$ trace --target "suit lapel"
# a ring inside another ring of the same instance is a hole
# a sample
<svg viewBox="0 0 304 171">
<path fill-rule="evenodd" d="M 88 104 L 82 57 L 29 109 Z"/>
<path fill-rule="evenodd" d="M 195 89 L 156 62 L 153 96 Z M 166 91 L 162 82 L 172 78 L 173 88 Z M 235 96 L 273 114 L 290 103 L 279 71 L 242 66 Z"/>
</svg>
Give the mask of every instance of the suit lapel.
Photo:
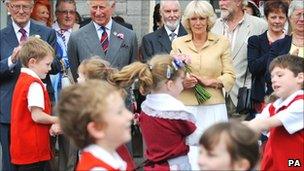
<svg viewBox="0 0 304 171">
<path fill-rule="evenodd" d="M 37 25 L 32 22 L 30 22 L 30 31 L 29 35 L 31 36 L 36 35 L 38 34 L 39 36 L 40 30 L 38 27 L 35 26 Z"/>
<path fill-rule="evenodd" d="M 105 55 L 102 49 L 102 47 L 100 43 L 100 41 L 97 34 L 95 27 L 92 21 L 91 21 L 86 28 L 84 35 L 85 37 L 83 41 L 86 41 L 87 46 L 88 45 L 90 45 L 86 47 L 89 48 L 89 52 L 92 52 L 92 54 L 97 54 L 101 56 L 102 57 L 106 56 Z M 93 53 L 94 52 L 96 53 Z"/>
<path fill-rule="evenodd" d="M 250 32 L 250 28 L 249 30 L 250 25 L 247 21 L 245 16 L 245 18 L 238 31 L 237 37 L 234 39 L 236 39 L 235 42 L 235 46 L 232 53 L 232 57 L 234 57 L 231 59 L 235 59 L 240 50 L 243 46 L 248 46 L 246 45 L 248 37 L 248 36 Z M 241 38 L 242 41 L 238 41 L 238 38 Z M 243 39 L 244 37 L 245 39 L 245 40 Z"/>
<path fill-rule="evenodd" d="M 110 36 L 110 42 L 108 51 L 106 55 L 106 59 L 109 61 L 110 61 L 109 58 L 114 58 L 121 47 L 122 45 L 123 39 L 119 38 L 117 35 L 117 34 L 122 33 L 119 28 L 120 26 L 116 23 L 113 21 Z"/>
<path fill-rule="evenodd" d="M 17 47 L 19 44 L 17 37 L 14 31 L 14 29 L 12 25 L 9 26 L 11 27 L 4 32 L 5 36 L 3 37 L 9 45 L 9 47 Z"/>
<path fill-rule="evenodd" d="M 160 31 L 159 29 L 158 39 L 159 43 L 163 46 L 167 53 L 170 53 L 171 49 L 171 43 L 168 36 L 166 31 L 164 27 L 162 27 Z"/>
<path fill-rule="evenodd" d="M 187 32 L 183 26 L 182 25 L 181 23 L 179 29 L 178 33 L 178 37 L 183 36 L 187 34 Z"/>
</svg>

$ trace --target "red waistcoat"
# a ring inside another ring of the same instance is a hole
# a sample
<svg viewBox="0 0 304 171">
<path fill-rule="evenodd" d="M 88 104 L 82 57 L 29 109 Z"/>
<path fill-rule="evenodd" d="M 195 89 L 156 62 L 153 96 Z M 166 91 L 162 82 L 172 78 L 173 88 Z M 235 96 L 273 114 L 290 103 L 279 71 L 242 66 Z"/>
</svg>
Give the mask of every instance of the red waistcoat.
<svg viewBox="0 0 304 171">
<path fill-rule="evenodd" d="M 289 134 L 283 126 L 270 129 L 270 135 L 266 145 L 263 157 L 261 166 L 261 170 L 304 170 L 304 131 L 303 129 L 293 134 Z M 270 116 L 272 116 L 279 112 L 288 108 L 291 104 L 297 100 L 304 99 L 304 95 L 298 95 L 286 106 L 281 107 L 276 113 L 273 104 L 269 107 Z M 300 166 L 298 168 L 298 163 L 295 162 L 299 162 Z"/>
<path fill-rule="evenodd" d="M 31 113 L 28 108 L 28 102 L 27 97 L 30 85 L 35 82 L 39 83 L 43 88 L 45 108 L 43 111 L 48 114 L 51 114 L 51 104 L 48 93 L 41 80 L 33 77 L 25 73 L 21 72 L 17 81 L 14 91 L 12 100 L 11 119 L 11 138 L 10 136 L 11 143 L 10 147 L 11 161 L 14 164 L 29 164 L 41 161 L 51 160 L 51 152 L 49 136 L 49 132 L 50 124 L 41 124 L 37 123 L 32 120 Z"/>
</svg>

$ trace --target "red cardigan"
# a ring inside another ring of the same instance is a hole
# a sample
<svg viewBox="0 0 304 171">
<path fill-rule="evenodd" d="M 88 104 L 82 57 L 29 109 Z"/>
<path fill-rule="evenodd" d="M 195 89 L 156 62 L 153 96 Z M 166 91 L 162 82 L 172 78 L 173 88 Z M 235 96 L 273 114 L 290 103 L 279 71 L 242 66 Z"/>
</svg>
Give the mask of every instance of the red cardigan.
<svg viewBox="0 0 304 171">
<path fill-rule="evenodd" d="M 186 143 L 186 137 L 194 132 L 196 128 L 195 124 L 191 122 L 186 120 L 176 119 L 166 119 L 154 117 L 148 115 L 142 111 L 139 118 L 141 131 L 146 144 L 146 149 L 145 156 L 149 162 L 144 168 L 144 170 L 170 170 L 169 164 L 166 160 L 175 158 L 180 156 L 187 155 L 189 151 L 189 147 Z"/>
</svg>

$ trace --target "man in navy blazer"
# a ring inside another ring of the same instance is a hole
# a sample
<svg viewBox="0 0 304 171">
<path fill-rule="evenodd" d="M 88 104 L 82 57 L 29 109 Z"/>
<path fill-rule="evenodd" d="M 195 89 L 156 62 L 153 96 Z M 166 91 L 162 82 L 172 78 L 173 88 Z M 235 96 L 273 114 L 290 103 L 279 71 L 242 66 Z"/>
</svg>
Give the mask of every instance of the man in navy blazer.
<svg viewBox="0 0 304 171">
<path fill-rule="evenodd" d="M 12 22 L 5 28 L 0 31 L 1 42 L 0 45 L 0 102 L 0 140 L 2 148 L 2 167 L 0 170 L 13 170 L 12 166 L 10 162 L 9 143 L 10 136 L 9 135 L 10 129 L 10 124 L 11 104 L 12 96 L 15 84 L 20 72 L 21 64 L 18 58 L 18 52 L 20 49 L 19 43 L 21 38 L 23 34 L 26 34 L 26 37 L 34 35 L 38 35 L 41 39 L 46 41 L 53 47 L 55 47 L 56 37 L 55 31 L 46 27 L 36 24 L 30 21 L 30 15 L 33 8 L 34 0 L 6 0 L 6 8 L 10 13 L 12 18 Z M 55 58 L 52 64 L 52 69 L 50 73 L 57 74 L 61 69 L 61 65 L 59 60 Z M 53 98 L 53 90 L 51 85 L 49 76 L 43 81 L 47 84 L 47 88 L 49 93 Z M 21 33 L 20 28 L 25 29 L 25 33 Z"/>
<path fill-rule="evenodd" d="M 149 60 L 153 55 L 164 53 L 168 54 L 170 53 L 172 49 L 171 44 L 172 40 L 177 37 L 186 35 L 187 33 L 184 28 L 180 23 L 181 15 L 181 9 L 180 5 L 178 1 L 166 1 L 164 0 L 160 2 L 160 13 L 163 19 L 164 25 L 164 26 L 155 31 L 144 36 L 142 40 L 142 60 L 145 61 Z M 174 37 L 170 35 L 173 33 Z"/>
</svg>

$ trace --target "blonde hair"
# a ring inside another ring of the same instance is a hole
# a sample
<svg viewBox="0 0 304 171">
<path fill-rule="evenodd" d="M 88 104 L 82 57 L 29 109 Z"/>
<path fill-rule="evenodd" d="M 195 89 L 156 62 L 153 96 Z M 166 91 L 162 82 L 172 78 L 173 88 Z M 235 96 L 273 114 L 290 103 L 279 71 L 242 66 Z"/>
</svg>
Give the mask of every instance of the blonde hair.
<svg viewBox="0 0 304 171">
<path fill-rule="evenodd" d="M 84 75 L 86 79 L 97 79 L 108 80 L 109 75 L 113 74 L 116 70 L 110 67 L 110 63 L 102 59 L 98 56 L 93 56 L 93 57 L 86 59 L 82 61 L 78 68 L 79 72 L 80 72 Z"/>
<path fill-rule="evenodd" d="M 129 87 L 138 77 L 139 85 L 139 90 L 143 95 L 148 94 L 152 90 L 157 90 L 168 80 L 176 80 L 181 74 L 185 72 L 185 67 L 180 67 L 176 70 L 173 64 L 174 60 L 173 56 L 167 55 L 157 55 L 147 62 L 147 64 L 139 62 L 135 62 L 129 65 L 124 67 L 118 72 L 112 75 L 110 79 L 113 83 L 121 87 Z"/>
<path fill-rule="evenodd" d="M 59 114 L 59 119 L 61 127 L 65 135 L 67 135 L 77 147 L 81 148 L 81 149 L 95 142 L 96 141 L 92 137 L 87 130 L 87 126 L 89 122 L 94 122 L 98 123 L 102 127 L 107 126 L 103 119 L 102 115 L 108 107 L 107 98 L 110 95 L 114 93 L 121 93 L 121 90 L 105 81 L 95 80 L 90 80 L 83 83 L 77 84 L 72 85 L 62 90 L 56 109 Z"/>
<path fill-rule="evenodd" d="M 33 37 L 29 37 L 27 41 L 23 44 L 21 49 L 18 55 L 19 55 L 19 57 L 23 66 L 28 67 L 28 63 L 31 58 L 33 58 L 39 61 L 46 57 L 48 55 L 55 56 L 54 51 L 54 50 L 48 43 L 44 41 L 39 38 Z"/>
<path fill-rule="evenodd" d="M 196 15 L 203 17 L 207 17 L 207 31 L 209 32 L 214 25 L 217 18 L 213 8 L 209 2 L 203 1 L 191 1 L 186 7 L 184 14 L 182 18 L 182 23 L 188 33 L 192 33 L 190 26 L 190 18 Z"/>
</svg>

